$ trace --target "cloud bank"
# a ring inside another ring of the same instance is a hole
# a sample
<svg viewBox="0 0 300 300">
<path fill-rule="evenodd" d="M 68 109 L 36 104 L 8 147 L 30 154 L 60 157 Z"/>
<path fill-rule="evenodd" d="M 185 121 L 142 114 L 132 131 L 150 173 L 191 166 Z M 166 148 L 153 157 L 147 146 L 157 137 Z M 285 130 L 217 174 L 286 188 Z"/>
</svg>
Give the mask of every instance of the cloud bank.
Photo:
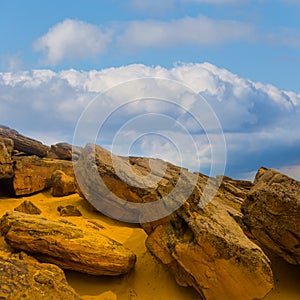
<svg viewBox="0 0 300 300">
<path fill-rule="evenodd" d="M 104 56 L 111 50 L 116 53 L 124 54 L 130 52 L 136 52 L 149 49 L 173 49 L 177 47 L 183 48 L 188 47 L 212 47 L 212 46 L 244 42 L 254 44 L 271 45 L 282 46 L 292 48 L 300 48 L 300 33 L 299 29 L 286 27 L 272 28 L 265 32 L 261 32 L 257 26 L 251 23 L 229 19 L 215 19 L 200 15 L 196 17 L 185 17 L 165 20 L 149 19 L 133 21 L 113 22 L 104 26 L 95 25 L 78 20 L 70 19 L 66 19 L 50 28 L 43 36 L 34 41 L 33 46 L 34 50 L 42 53 L 42 58 L 40 62 L 42 65 L 55 66 L 63 62 L 76 62 L 94 59 Z M 146 4 L 142 4 L 143 8 Z"/>
<path fill-rule="evenodd" d="M 178 81 L 192 89 L 196 94 L 205 98 L 215 112 L 223 129 L 227 145 L 227 165 L 226 174 L 236 177 L 247 176 L 262 165 L 283 170 L 295 177 L 299 176 L 300 154 L 300 95 L 289 91 L 282 91 L 271 85 L 254 82 L 243 78 L 208 63 L 202 64 L 182 64 L 169 69 L 139 65 L 135 65 L 85 72 L 72 69 L 58 72 L 47 70 L 36 70 L 24 72 L 16 72 L 0 73 L 0 117 L 1 123 L 40 139 L 49 144 L 61 141 L 71 142 L 77 122 L 85 108 L 98 94 L 126 81 L 135 79 L 152 77 Z M 189 116 L 164 103 L 147 102 L 137 101 L 130 106 L 124 107 L 117 112 L 112 122 L 107 124 L 107 136 L 103 136 L 103 145 L 110 147 L 111 138 L 118 128 L 138 115 L 154 113 L 168 116 L 180 123 L 189 132 L 198 148 L 197 158 L 189 157 L 190 142 L 179 127 L 164 127 L 163 120 L 158 119 L 151 124 L 145 119 L 137 128 L 128 126 L 123 131 L 123 140 L 137 136 L 147 126 L 146 130 L 162 127 L 162 133 L 160 137 L 154 135 L 142 136 L 132 145 L 131 154 L 159 156 L 175 163 L 180 163 L 180 158 L 176 152 L 176 142 L 186 150 L 185 166 L 194 169 L 198 159 L 205 171 L 211 157 L 208 140 L 205 135 Z M 103 107 L 103 112 L 96 111 L 99 115 L 115 105 L 121 106 L 124 99 L 132 99 L 138 90 L 146 97 L 149 92 L 161 88 L 158 81 L 152 80 L 148 86 L 144 81 L 132 81 L 131 88 L 114 89 L 114 103 L 108 101 Z M 188 106 L 191 113 L 198 107 L 195 98 L 182 94 L 179 99 Z M 163 96 L 168 99 L 179 97 L 176 89 L 171 89 Z M 122 142 L 116 150 L 122 155 Z"/>
<path fill-rule="evenodd" d="M 54 65 L 66 59 L 68 60 L 77 59 L 83 59 L 97 56 L 106 52 L 108 46 L 111 41 L 110 34 L 103 31 L 100 27 L 81 21 L 69 19 L 65 19 L 65 20 L 51 27 L 47 33 L 35 41 L 33 45 L 34 50 L 44 52 L 44 59 L 43 63 L 50 65 Z"/>
</svg>

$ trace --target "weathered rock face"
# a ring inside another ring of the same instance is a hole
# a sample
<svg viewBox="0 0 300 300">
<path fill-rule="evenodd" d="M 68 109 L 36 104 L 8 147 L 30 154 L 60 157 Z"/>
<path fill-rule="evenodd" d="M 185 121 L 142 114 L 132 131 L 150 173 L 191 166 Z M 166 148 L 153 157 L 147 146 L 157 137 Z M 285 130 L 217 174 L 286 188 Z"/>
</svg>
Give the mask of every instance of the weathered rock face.
<svg viewBox="0 0 300 300">
<path fill-rule="evenodd" d="M 14 149 L 25 153 L 31 155 L 36 155 L 40 157 L 45 157 L 50 149 L 51 148 L 45 145 L 44 145 L 40 142 L 20 134 L 15 130 L 9 128 L 5 126 L 0 126 L 0 137 L 4 138 L 8 138 L 14 141 Z"/>
<path fill-rule="evenodd" d="M 179 176 L 183 173 L 183 186 L 171 200 L 186 202 L 170 216 L 142 225 L 149 235 L 147 242 L 147 247 L 155 257 L 172 271 L 178 283 L 183 286 L 192 286 L 206 299 L 247 299 L 262 298 L 273 288 L 273 277 L 269 261 L 261 249 L 247 238 L 238 223 L 242 223 L 242 215 L 239 209 L 246 194 L 251 184 L 245 181 L 235 186 L 233 180 L 227 179 L 221 184 L 221 188 L 214 197 L 213 201 L 206 206 L 201 197 L 204 190 L 213 191 L 216 186 L 217 180 L 211 180 L 200 174 L 194 174 L 168 163 L 163 170 L 161 161 L 142 158 L 130 158 L 129 162 L 121 157 L 116 157 L 101 147 L 95 147 L 88 145 L 83 151 L 77 165 L 79 171 L 77 175 L 85 196 L 90 196 L 89 200 L 97 207 L 96 201 L 103 201 L 100 207 L 109 208 L 118 213 L 127 212 L 126 203 L 119 206 L 110 201 L 112 192 L 120 198 L 131 202 L 146 203 L 158 200 L 171 192 L 177 184 Z M 196 175 L 197 179 L 191 194 L 186 198 L 184 186 L 189 186 Z M 103 181 L 111 192 L 103 194 L 102 186 L 97 183 L 97 174 L 101 175 Z M 152 177 L 142 177 L 148 175 L 150 170 L 150 163 Z M 152 180 L 156 183 L 151 186 L 147 180 Z M 143 183 L 146 188 L 142 188 Z"/>
<path fill-rule="evenodd" d="M 274 170 L 261 168 L 258 172 L 255 179 L 254 186 L 250 191 L 243 205 L 243 211 L 245 215 L 243 220 L 255 238 L 262 244 L 266 246 L 280 256 L 284 258 L 288 263 L 300 265 L 300 182 L 297 181 Z"/>
<path fill-rule="evenodd" d="M 173 215 L 170 223 L 157 226 L 148 237 L 146 244 L 151 253 L 156 257 L 172 271 L 179 285 L 186 286 L 192 286 L 201 294 L 204 299 L 261 299 L 273 288 L 273 277 L 269 261 L 261 249 L 248 239 L 244 234 L 242 230 L 231 215 L 232 209 L 223 204 L 219 199 L 215 199 L 201 212 L 194 210 L 188 201 Z"/>
<path fill-rule="evenodd" d="M 51 221 L 37 216 L 29 215 L 18 212 L 8 212 L 2 217 L 1 221 L 0 230 L 6 241 L 13 249 L 22 250 L 37 257 L 40 261 L 53 263 L 62 268 L 73 270 L 94 275 L 118 275 L 126 273 L 135 266 L 136 256 L 128 249 L 124 247 L 119 243 L 99 233 L 93 233 L 82 230 L 74 226 L 68 225 L 60 221 Z"/>
<path fill-rule="evenodd" d="M 23 156 L 19 157 L 15 157 L 15 175 L 13 181 L 13 187 L 16 195 L 27 195 L 31 194 L 50 188 L 52 185 L 52 175 L 56 170 L 60 170 L 69 176 L 74 177 L 73 172 L 73 166 L 72 162 L 68 161 L 46 159 L 42 159 L 36 156 Z"/>
<path fill-rule="evenodd" d="M 0 137 L 0 179 L 7 179 L 12 177 L 13 175 L 13 163 L 12 156 L 13 146 L 13 142 L 11 139 L 5 138 Z"/>
<path fill-rule="evenodd" d="M 63 171 L 59 170 L 56 170 L 52 175 L 51 179 L 52 185 L 52 195 L 55 196 L 61 197 L 62 196 L 66 196 L 75 193 L 76 189 L 75 183 L 74 176 L 70 176 L 66 175 Z"/>
<path fill-rule="evenodd" d="M 62 270 L 56 266 L 51 264 L 40 263 L 32 257 L 27 256 L 24 252 L 13 254 L 0 250 L 0 299 L 6 300 L 25 299 L 59 300 L 63 299 L 70 300 L 81 300 L 80 296 L 69 286 Z"/>
</svg>

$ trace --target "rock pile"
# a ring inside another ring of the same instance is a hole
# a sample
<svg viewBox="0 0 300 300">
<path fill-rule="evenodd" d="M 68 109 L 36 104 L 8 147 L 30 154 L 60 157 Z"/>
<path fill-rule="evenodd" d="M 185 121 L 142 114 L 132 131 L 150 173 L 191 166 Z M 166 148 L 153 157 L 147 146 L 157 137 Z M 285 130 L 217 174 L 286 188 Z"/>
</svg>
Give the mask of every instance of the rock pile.
<svg viewBox="0 0 300 300">
<path fill-rule="evenodd" d="M 49 147 L 36 140 L 23 136 L 16 131 L 4 126 L 0 126 L 0 187 L 2 190 L 6 189 L 8 193 L 18 196 L 28 195 L 39 192 L 53 187 L 53 196 L 64 196 L 75 192 L 75 182 L 73 168 L 72 157 L 71 146 L 67 144 L 62 143 Z"/>
<path fill-rule="evenodd" d="M 62 143 L 48 147 L 39 142 L 26 137 L 11 129 L 0 126 L 0 188 L 4 190 L 10 187 L 16 196 L 27 195 L 51 188 L 54 196 L 63 196 L 77 191 L 95 207 L 122 220 L 138 220 L 148 235 L 146 246 L 153 256 L 173 273 L 178 285 L 195 287 L 202 299 L 262 299 L 274 286 L 273 276 L 270 261 L 262 249 L 266 247 L 292 264 L 300 265 L 300 183 L 274 170 L 260 169 L 257 174 L 254 183 L 225 177 L 211 178 L 156 159 L 133 157 L 128 158 L 115 156 L 101 147 L 89 144 L 83 149 L 77 147 L 74 153 L 70 144 Z M 66 283 L 62 272 L 58 267 L 96 275 L 120 275 L 128 272 L 135 266 L 136 256 L 128 249 L 97 231 L 84 231 L 64 219 L 71 217 L 82 218 L 81 213 L 75 206 L 63 205 L 57 208 L 63 220 L 51 220 L 44 218 L 40 209 L 25 201 L 13 211 L 5 213 L 0 222 L 0 230 L 7 244 L 15 251 L 22 251 L 16 255 L 0 251 L 0 268 L 8 271 L 0 274 L 0 298 L 9 299 L 5 296 L 14 289 L 14 299 L 18 299 L 23 294 L 34 299 L 47 299 L 43 295 L 50 295 L 54 299 L 81 299 Z M 148 218 L 158 211 L 132 209 L 136 203 L 143 205 L 157 202 L 161 218 Z M 34 256 L 43 262 L 55 264 L 42 264 L 22 252 Z M 73 168 L 72 158 L 76 157 L 76 181 Z M 207 195 L 212 195 L 208 202 Z"/>
</svg>

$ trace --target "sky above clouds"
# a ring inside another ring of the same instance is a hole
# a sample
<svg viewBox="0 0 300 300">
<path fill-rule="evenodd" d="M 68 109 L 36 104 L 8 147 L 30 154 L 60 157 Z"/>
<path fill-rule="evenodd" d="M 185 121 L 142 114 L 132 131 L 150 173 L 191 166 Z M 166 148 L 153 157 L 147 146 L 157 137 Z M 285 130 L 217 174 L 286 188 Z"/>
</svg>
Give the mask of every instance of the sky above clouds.
<svg viewBox="0 0 300 300">
<path fill-rule="evenodd" d="M 300 1 L 292 0 L 259 1 L 235 0 L 116 0 L 62 1 L 12 0 L 0 2 L 0 122 L 22 132 L 40 139 L 49 144 L 61 141 L 71 142 L 78 119 L 88 105 L 99 93 L 113 88 L 116 108 L 126 101 L 120 96 L 133 97 L 138 92 L 145 97 L 150 96 L 154 88 L 161 88 L 159 79 L 151 89 L 143 81 L 134 81 L 129 91 L 114 86 L 134 79 L 152 77 L 178 81 L 208 102 L 220 122 L 226 140 L 227 154 L 226 174 L 236 177 L 250 177 L 262 165 L 279 169 L 300 179 Z M 197 169 L 197 158 L 201 163 L 200 170 L 207 173 L 212 154 L 207 146 L 208 140 L 195 124 L 191 117 L 161 103 L 157 105 L 151 102 L 137 103 L 120 110 L 115 120 L 110 123 L 110 128 L 116 130 L 121 123 L 136 117 L 140 114 L 169 114 L 187 129 L 198 146 L 197 152 L 198 158 L 192 157 L 186 148 L 184 165 L 193 170 Z M 149 120 L 139 124 L 139 129 L 127 128 L 123 143 L 129 136 L 139 138 L 130 151 L 134 154 L 159 156 L 175 163 L 181 163 L 172 142 L 163 137 L 172 137 L 179 146 L 189 144 L 185 134 L 177 127 L 167 129 L 163 127 L 164 120 L 155 115 L 153 123 L 160 124 L 162 136 L 142 136 L 143 128 Z M 197 100 L 185 93 L 181 94 L 181 102 L 188 103 L 190 112 L 197 110 Z M 174 99 L 179 95 L 178 89 L 171 84 L 168 89 L 160 92 L 167 99 Z M 108 133 L 101 142 L 109 148 L 111 141 Z M 125 150 L 121 143 L 115 150 L 122 154 Z"/>
</svg>

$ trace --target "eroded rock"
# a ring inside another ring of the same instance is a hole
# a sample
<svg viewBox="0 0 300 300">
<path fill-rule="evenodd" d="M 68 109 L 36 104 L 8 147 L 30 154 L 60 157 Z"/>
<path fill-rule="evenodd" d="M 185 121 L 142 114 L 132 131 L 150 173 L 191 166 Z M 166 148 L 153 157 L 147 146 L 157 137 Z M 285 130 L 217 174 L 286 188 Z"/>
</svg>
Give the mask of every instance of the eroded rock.
<svg viewBox="0 0 300 300">
<path fill-rule="evenodd" d="M 52 186 L 52 175 L 55 171 L 60 170 L 69 176 L 73 177 L 73 166 L 72 162 L 68 161 L 47 159 L 42 159 L 36 156 L 22 156 L 18 157 L 15 157 L 15 175 L 13 179 L 13 186 L 16 196 L 24 195 L 28 195 L 48 189 Z"/>
<path fill-rule="evenodd" d="M 52 189 L 52 195 L 56 197 L 60 197 L 65 196 L 72 194 L 76 192 L 76 188 L 74 180 L 74 176 L 70 176 L 65 174 L 64 172 L 60 170 L 56 170 L 52 175 L 51 179 Z"/>
<path fill-rule="evenodd" d="M 83 151 L 77 165 L 77 179 L 84 194 L 95 207 L 100 206 L 96 201 L 101 201 L 100 208 L 113 213 L 123 219 L 123 214 L 131 213 L 134 219 L 138 216 L 143 221 L 145 216 L 154 216 L 154 221 L 142 225 L 148 234 L 147 246 L 150 251 L 162 264 L 167 265 L 174 275 L 178 283 L 183 286 L 193 286 L 204 299 L 248 299 L 263 298 L 273 287 L 273 276 L 269 260 L 262 250 L 247 237 L 239 225 L 242 221 L 241 205 L 249 189 L 250 182 L 241 182 L 235 186 L 233 179 L 223 181 L 218 191 L 218 184 L 220 179 L 211 179 L 204 175 L 187 172 L 187 170 L 159 160 L 143 158 L 129 158 L 117 157 L 99 146 L 88 145 Z M 135 203 L 149 203 L 164 198 L 163 206 L 158 206 L 159 212 L 178 207 L 174 213 L 160 220 L 155 220 L 156 211 L 134 212 L 126 202 L 112 202 L 113 198 L 112 193 L 120 198 Z M 170 194 L 181 179 L 181 188 L 171 197 L 165 197 Z M 99 183 L 99 173 L 106 187 Z M 208 198 L 215 193 L 213 201 Z"/>
<path fill-rule="evenodd" d="M 14 148 L 13 142 L 11 139 L 5 138 L 0 137 L 0 179 L 5 179 L 12 178 L 14 174 L 13 167 L 13 162 L 12 158 L 13 146 Z"/>
<path fill-rule="evenodd" d="M 119 243 L 101 234 L 82 230 L 74 226 L 67 225 L 64 221 L 53 221 L 43 218 L 18 212 L 8 212 L 2 217 L 1 221 L 0 230 L 6 241 L 13 249 L 22 250 L 37 257 L 40 261 L 52 263 L 62 268 L 81 272 L 94 275 L 118 275 L 126 273 L 135 266 L 136 256 L 128 249 L 123 246 Z"/>
<path fill-rule="evenodd" d="M 0 250 L 0 299 L 7 300 L 26 299 L 30 300 L 35 299 L 48 300 L 50 299 L 55 300 L 59 300 L 63 299 L 68 300 L 80 300 L 81 298 L 67 282 L 63 271 L 58 267 L 52 264 L 40 263 L 35 259 L 27 255 L 23 252 L 14 254 Z"/>
<path fill-rule="evenodd" d="M 60 216 L 82 216 L 82 214 L 79 209 L 72 205 L 67 205 L 65 206 L 59 206 L 57 209 L 60 214 Z"/>
<path fill-rule="evenodd" d="M 267 247 L 278 255 L 284 258 L 288 263 L 300 265 L 300 182 L 295 180 L 272 169 L 268 169 L 261 168 L 257 174 L 254 182 L 254 186 L 250 191 L 243 205 L 243 210 L 245 215 L 243 219 L 252 234 L 259 242 Z"/>
<path fill-rule="evenodd" d="M 0 137 L 4 138 L 8 138 L 14 141 L 14 148 L 19 151 L 23 152 L 29 155 L 36 155 L 40 157 L 45 157 L 50 149 L 50 147 L 45 145 L 38 141 L 31 138 L 25 136 L 16 131 L 5 126 L 0 125 Z"/>
</svg>

